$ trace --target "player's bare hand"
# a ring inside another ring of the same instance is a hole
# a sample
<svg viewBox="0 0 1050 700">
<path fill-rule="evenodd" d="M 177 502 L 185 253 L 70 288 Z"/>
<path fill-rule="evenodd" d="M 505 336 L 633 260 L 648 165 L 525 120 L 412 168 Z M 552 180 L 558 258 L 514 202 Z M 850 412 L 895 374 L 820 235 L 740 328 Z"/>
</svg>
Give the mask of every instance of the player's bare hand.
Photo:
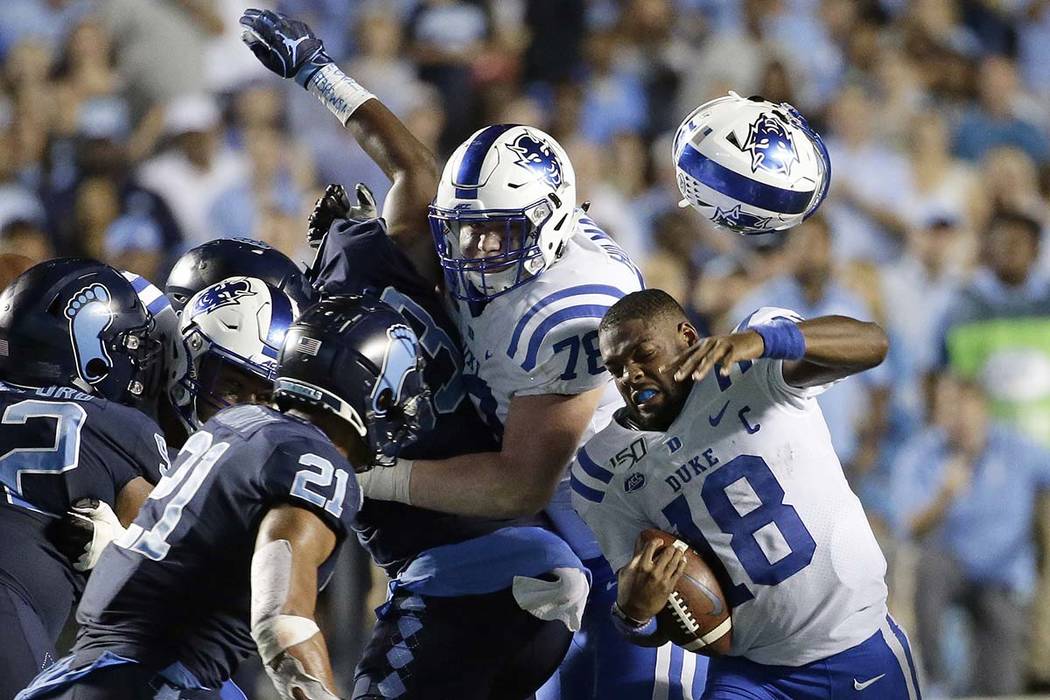
<svg viewBox="0 0 1050 700">
<path fill-rule="evenodd" d="M 636 543 L 634 558 L 618 572 L 618 590 L 617 603 L 623 613 L 637 621 L 648 621 L 663 608 L 686 566 L 685 551 L 664 545 L 660 541 L 639 537 Z"/>
<path fill-rule="evenodd" d="M 662 370 L 674 370 L 674 381 L 682 382 L 691 379 L 699 382 L 717 365 L 721 366 L 720 373 L 725 377 L 730 373 L 733 363 L 760 358 L 764 349 L 764 343 L 761 336 L 755 331 L 749 330 L 740 333 L 702 338 L 675 357 L 668 367 Z"/>
</svg>

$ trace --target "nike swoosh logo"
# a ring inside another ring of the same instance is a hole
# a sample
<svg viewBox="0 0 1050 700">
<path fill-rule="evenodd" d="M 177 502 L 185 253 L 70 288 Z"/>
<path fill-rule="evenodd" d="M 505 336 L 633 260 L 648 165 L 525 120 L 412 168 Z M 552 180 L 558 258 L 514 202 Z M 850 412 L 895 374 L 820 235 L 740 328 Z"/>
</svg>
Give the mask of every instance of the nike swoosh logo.
<svg viewBox="0 0 1050 700">
<path fill-rule="evenodd" d="M 698 587 L 711 604 L 711 611 L 708 615 L 716 616 L 721 615 L 724 609 L 721 599 L 715 593 L 702 583 L 685 573 L 685 578 L 688 578 L 694 585 Z"/>
<path fill-rule="evenodd" d="M 715 427 L 719 425 L 725 413 L 729 403 L 729 401 L 726 401 L 721 410 L 717 414 L 713 416 L 709 416 L 708 420 L 711 427 Z"/>
<path fill-rule="evenodd" d="M 883 673 L 864 682 L 859 682 L 855 677 L 853 683 L 856 691 L 862 691 L 878 681 L 883 678 L 887 674 Z"/>
</svg>

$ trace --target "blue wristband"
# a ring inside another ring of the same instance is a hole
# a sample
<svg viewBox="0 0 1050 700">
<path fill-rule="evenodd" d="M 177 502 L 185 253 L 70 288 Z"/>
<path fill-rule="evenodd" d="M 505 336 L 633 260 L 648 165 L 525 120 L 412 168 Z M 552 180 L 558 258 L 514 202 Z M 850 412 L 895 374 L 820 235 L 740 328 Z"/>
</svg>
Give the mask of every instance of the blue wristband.
<svg viewBox="0 0 1050 700">
<path fill-rule="evenodd" d="M 656 632 L 657 626 L 657 622 L 655 617 L 651 618 L 643 626 L 635 626 L 629 623 L 623 614 L 619 611 L 615 601 L 610 612 L 614 625 L 621 635 L 630 640 L 640 640 L 650 637 Z"/>
<path fill-rule="evenodd" d="M 751 328 L 762 337 L 764 343 L 763 358 L 790 360 L 798 360 L 802 359 L 806 351 L 805 337 L 796 323 L 786 318 L 777 318 L 767 323 L 758 325 Z"/>
</svg>

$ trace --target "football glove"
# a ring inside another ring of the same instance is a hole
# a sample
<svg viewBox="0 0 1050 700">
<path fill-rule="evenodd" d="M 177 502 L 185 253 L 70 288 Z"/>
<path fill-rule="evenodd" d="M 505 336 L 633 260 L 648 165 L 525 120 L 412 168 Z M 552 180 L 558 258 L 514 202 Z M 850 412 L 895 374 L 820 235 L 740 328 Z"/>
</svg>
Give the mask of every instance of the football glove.
<svg viewBox="0 0 1050 700">
<path fill-rule="evenodd" d="M 333 62 L 324 49 L 323 43 L 304 22 L 292 19 L 269 10 L 247 9 L 238 21 L 243 27 L 241 38 L 266 68 L 283 78 L 292 78 L 305 87 L 312 76 L 325 65 Z"/>
<path fill-rule="evenodd" d="M 314 249 L 318 248 L 334 221 L 341 219 L 356 221 L 370 220 L 379 217 L 374 195 L 366 185 L 359 183 L 355 186 L 356 204 L 352 204 L 345 187 L 338 184 L 329 184 L 322 195 L 316 202 L 308 221 L 308 243 Z"/>
<path fill-rule="evenodd" d="M 125 529 L 109 505 L 96 499 L 82 498 L 73 503 L 71 509 L 56 523 L 52 537 L 57 547 L 72 563 L 73 569 L 83 572 L 91 571 L 97 563 L 105 546 L 124 533 Z"/>
</svg>

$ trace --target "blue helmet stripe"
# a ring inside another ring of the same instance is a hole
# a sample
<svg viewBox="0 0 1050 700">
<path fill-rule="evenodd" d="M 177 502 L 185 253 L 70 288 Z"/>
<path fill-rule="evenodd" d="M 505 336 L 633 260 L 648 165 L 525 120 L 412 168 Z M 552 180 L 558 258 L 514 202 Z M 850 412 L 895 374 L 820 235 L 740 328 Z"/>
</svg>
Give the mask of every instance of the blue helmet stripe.
<svg viewBox="0 0 1050 700">
<path fill-rule="evenodd" d="M 520 319 L 514 330 L 507 352 L 508 356 L 513 358 L 517 350 L 521 336 L 528 324 L 536 314 L 544 308 L 558 301 L 569 297 L 590 294 L 603 294 L 619 299 L 626 295 L 621 289 L 608 285 L 589 284 L 591 285 L 579 285 L 560 290 L 542 299 L 531 307 L 527 313 Z"/>
<path fill-rule="evenodd" d="M 271 316 L 268 334 L 262 352 L 268 357 L 277 359 L 287 331 L 294 319 L 290 300 L 285 294 L 271 291 Z"/>
<path fill-rule="evenodd" d="M 578 305 L 563 309 L 547 317 L 535 330 L 529 342 L 525 359 L 520 366 L 526 371 L 531 371 L 536 367 L 538 353 L 545 337 L 556 327 L 562 323 L 581 318 L 590 318 L 601 319 L 612 305 Z"/>
<path fill-rule="evenodd" d="M 597 464 L 586 452 L 585 448 L 581 448 L 577 454 L 577 460 L 584 472 L 591 477 L 604 483 L 609 483 L 614 476 L 612 472 Z"/>
<path fill-rule="evenodd" d="M 704 155 L 691 146 L 687 146 L 679 157 L 678 166 L 700 183 L 739 202 L 782 214 L 797 214 L 805 212 L 814 195 L 814 191 L 798 191 L 788 190 L 759 182 L 725 167 Z"/>
<path fill-rule="evenodd" d="M 455 181 L 457 198 L 470 199 L 476 198 L 482 166 L 489 150 L 497 138 L 515 126 L 506 124 L 488 126 L 480 132 L 476 136 L 466 149 L 458 170 Z"/>
<path fill-rule="evenodd" d="M 586 485 L 577 478 L 574 472 L 570 471 L 570 485 L 572 490 L 587 500 L 597 503 L 601 503 L 604 498 L 604 492 L 598 490 Z"/>
</svg>

